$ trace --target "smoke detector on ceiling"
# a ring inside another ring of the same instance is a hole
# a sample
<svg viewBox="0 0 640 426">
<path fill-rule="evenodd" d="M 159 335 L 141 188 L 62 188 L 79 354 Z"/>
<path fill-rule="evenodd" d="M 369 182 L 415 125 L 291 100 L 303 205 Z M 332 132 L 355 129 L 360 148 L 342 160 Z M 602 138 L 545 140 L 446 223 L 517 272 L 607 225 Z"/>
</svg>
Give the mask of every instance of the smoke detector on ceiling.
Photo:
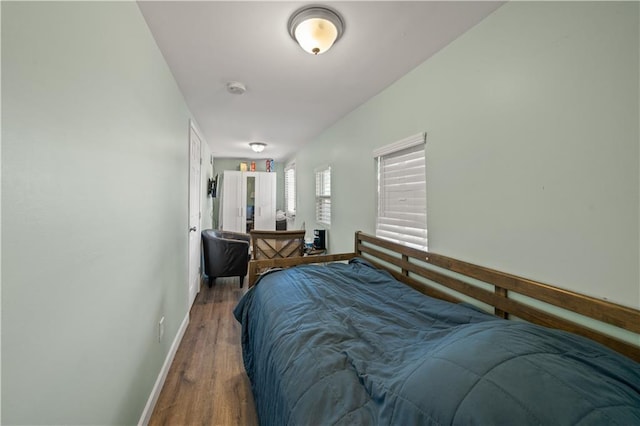
<svg viewBox="0 0 640 426">
<path fill-rule="evenodd" d="M 245 85 L 243 83 L 235 81 L 231 81 L 226 84 L 227 90 L 229 93 L 237 95 L 241 95 L 241 94 L 245 93 L 246 89 Z"/>
</svg>

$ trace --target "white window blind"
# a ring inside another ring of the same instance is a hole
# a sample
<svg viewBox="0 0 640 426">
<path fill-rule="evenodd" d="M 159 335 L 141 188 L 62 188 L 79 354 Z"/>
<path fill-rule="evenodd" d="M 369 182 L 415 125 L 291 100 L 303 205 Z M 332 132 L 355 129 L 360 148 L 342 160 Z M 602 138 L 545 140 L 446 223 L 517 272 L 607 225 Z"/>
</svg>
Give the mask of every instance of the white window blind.
<svg viewBox="0 0 640 426">
<path fill-rule="evenodd" d="M 426 190 L 425 133 L 392 144 L 375 151 L 378 162 L 378 211 L 376 225 L 376 236 L 422 250 L 427 250 Z"/>
<path fill-rule="evenodd" d="M 328 167 L 316 170 L 316 221 L 320 223 L 329 224 L 331 223 L 331 168 L 327 166 Z"/>
<path fill-rule="evenodd" d="M 292 163 L 286 166 L 284 172 L 284 177 L 285 181 L 284 185 L 285 193 L 285 211 L 288 216 L 294 217 L 296 213 L 296 181 L 295 164 Z"/>
</svg>

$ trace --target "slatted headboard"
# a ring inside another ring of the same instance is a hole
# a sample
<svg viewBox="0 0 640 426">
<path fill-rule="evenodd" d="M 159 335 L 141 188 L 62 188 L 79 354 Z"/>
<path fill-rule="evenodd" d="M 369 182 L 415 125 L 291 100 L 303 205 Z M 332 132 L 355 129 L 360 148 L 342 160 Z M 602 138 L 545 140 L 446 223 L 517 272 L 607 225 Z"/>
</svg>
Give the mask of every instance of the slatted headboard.
<svg viewBox="0 0 640 426">
<path fill-rule="evenodd" d="M 390 272 L 397 279 L 425 294 L 454 302 L 464 301 L 466 296 L 493 307 L 494 314 L 503 318 L 515 317 L 534 323 L 575 333 L 599 342 L 635 360 L 640 362 L 640 310 L 605 301 L 524 278 L 432 253 L 414 249 L 362 233 L 358 231 L 355 236 L 355 254 L 364 258 L 373 264 Z M 550 311 L 568 311 L 595 320 L 593 324 L 602 323 L 627 331 L 625 339 L 614 337 L 608 332 L 584 325 L 579 317 Z M 545 309 L 549 305 L 556 308 Z"/>
</svg>

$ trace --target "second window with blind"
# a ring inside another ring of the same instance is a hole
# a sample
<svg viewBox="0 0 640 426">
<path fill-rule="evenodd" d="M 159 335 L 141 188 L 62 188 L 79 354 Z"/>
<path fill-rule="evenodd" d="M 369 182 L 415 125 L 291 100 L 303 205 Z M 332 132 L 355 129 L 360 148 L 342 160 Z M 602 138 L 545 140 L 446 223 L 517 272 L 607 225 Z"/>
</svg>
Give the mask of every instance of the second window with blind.
<svg viewBox="0 0 640 426">
<path fill-rule="evenodd" d="M 295 163 L 290 163 L 285 167 L 284 172 L 284 181 L 285 179 L 284 188 L 285 192 L 284 196 L 285 200 L 285 212 L 288 218 L 295 218 L 296 212 L 296 174 Z"/>
<path fill-rule="evenodd" d="M 329 225 L 331 224 L 331 166 L 326 166 L 321 168 L 316 169 L 315 173 L 316 179 L 316 222 Z"/>
<path fill-rule="evenodd" d="M 426 133 L 419 134 L 375 150 L 374 155 L 376 159 L 378 168 L 378 208 L 376 224 L 376 236 L 419 249 L 427 250 L 427 231 L 426 166 L 425 151 Z"/>
</svg>

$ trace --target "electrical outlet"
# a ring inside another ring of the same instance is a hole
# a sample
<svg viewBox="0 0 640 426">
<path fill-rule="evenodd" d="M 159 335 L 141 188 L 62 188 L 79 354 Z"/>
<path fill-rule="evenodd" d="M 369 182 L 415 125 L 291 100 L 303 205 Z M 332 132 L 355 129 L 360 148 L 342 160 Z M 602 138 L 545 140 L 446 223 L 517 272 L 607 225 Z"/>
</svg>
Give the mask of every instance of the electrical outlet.
<svg viewBox="0 0 640 426">
<path fill-rule="evenodd" d="M 164 334 L 164 316 L 163 316 L 158 323 L 158 342 L 162 342 L 162 341 Z"/>
</svg>

